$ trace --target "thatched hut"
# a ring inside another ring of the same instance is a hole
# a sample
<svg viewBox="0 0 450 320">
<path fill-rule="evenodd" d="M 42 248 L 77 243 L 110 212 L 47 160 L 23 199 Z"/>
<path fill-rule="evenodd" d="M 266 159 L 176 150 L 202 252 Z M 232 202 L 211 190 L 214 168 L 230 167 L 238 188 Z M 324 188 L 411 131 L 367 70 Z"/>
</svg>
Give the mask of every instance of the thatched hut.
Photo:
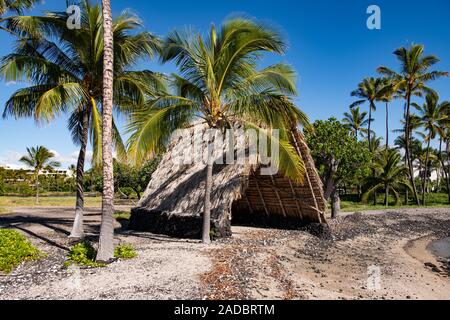
<svg viewBox="0 0 450 320">
<path fill-rule="evenodd" d="M 292 134 L 292 141 L 303 160 L 308 173 L 303 184 L 295 183 L 281 174 L 267 175 L 261 174 L 262 164 L 238 161 L 233 164 L 220 164 L 225 161 L 218 161 L 214 164 L 211 218 L 212 231 L 216 237 L 231 236 L 231 222 L 257 222 L 269 225 L 296 227 L 311 223 L 326 224 L 324 213 L 326 204 L 324 199 L 322 185 L 309 150 L 301 134 L 295 130 Z M 207 145 L 211 141 L 206 135 L 206 125 L 197 124 L 173 137 L 159 167 L 154 173 L 146 191 L 136 208 L 132 209 L 129 229 L 181 237 L 197 238 L 201 235 L 205 188 L 206 162 L 198 160 L 199 152 L 192 147 L 196 142 L 204 150 L 208 150 Z M 224 155 L 231 149 L 234 155 L 243 147 L 248 146 L 248 139 L 228 139 L 221 143 L 215 143 L 210 153 L 217 160 L 224 159 Z M 198 158 L 193 161 L 179 161 L 190 155 Z"/>
</svg>

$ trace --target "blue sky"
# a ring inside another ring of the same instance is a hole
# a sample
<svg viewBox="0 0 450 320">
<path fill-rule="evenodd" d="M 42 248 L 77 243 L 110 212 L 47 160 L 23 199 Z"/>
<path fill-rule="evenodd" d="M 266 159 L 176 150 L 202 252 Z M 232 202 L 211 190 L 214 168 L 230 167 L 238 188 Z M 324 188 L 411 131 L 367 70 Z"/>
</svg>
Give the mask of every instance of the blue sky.
<svg viewBox="0 0 450 320">
<path fill-rule="evenodd" d="M 377 66 L 384 65 L 397 69 L 398 65 L 392 53 L 396 48 L 413 43 L 425 44 L 426 53 L 436 55 L 442 60 L 438 65 L 439 70 L 450 71 L 450 29 L 447 22 L 450 17 L 450 0 L 440 0 L 417 1 L 409 0 L 384 1 L 348 0 L 289 1 L 285 0 L 269 1 L 261 0 L 173 1 L 146 1 L 112 0 L 114 13 L 130 8 L 142 18 L 147 29 L 161 36 L 174 29 L 192 26 L 202 32 L 207 32 L 212 22 L 218 25 L 227 17 L 234 14 L 242 14 L 272 23 L 282 30 L 288 40 L 289 50 L 284 57 L 268 56 L 264 64 L 283 61 L 293 64 L 299 74 L 297 103 L 309 116 L 311 120 L 324 119 L 334 116 L 341 119 L 353 99 L 350 95 L 362 78 L 374 75 Z M 28 146 L 43 145 L 57 152 L 59 160 L 63 162 L 65 167 L 76 161 L 77 149 L 72 143 L 66 127 L 67 120 L 63 117 L 52 123 L 39 127 L 31 120 L 0 119 L 0 165 L 18 165 L 17 161 Z M 370 30 L 366 28 L 367 7 L 373 4 L 379 5 L 382 15 L 382 30 Z M 44 4 L 38 5 L 32 13 L 37 14 L 43 10 L 65 10 L 65 0 L 47 0 Z M 0 105 L 1 111 L 9 96 L 23 84 L 7 84 L 3 82 L 0 86 Z M 442 100 L 450 100 L 450 79 L 442 79 L 431 84 L 440 94 Z M 384 132 L 384 106 L 380 104 L 375 115 L 375 130 L 381 137 Z M 399 121 L 402 115 L 402 103 L 394 103 L 391 108 L 391 128 L 399 127 Z M 176 69 L 171 65 L 162 66 L 155 62 L 145 61 L 138 67 L 170 73 Z M 4 33 L 0 33 L 0 56 L 9 53 L 12 47 L 12 39 Z"/>
</svg>

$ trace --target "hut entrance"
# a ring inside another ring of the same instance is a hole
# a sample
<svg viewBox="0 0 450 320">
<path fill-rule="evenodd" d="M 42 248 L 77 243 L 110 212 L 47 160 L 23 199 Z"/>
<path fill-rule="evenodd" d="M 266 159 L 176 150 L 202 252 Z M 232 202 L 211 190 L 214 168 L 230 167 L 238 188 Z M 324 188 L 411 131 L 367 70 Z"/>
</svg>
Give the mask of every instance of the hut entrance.
<svg viewBox="0 0 450 320">
<path fill-rule="evenodd" d="M 304 220 L 309 217 L 303 215 L 302 208 L 305 204 L 298 196 L 300 190 L 288 179 L 281 175 L 271 176 L 265 176 L 253 174 L 248 177 L 248 184 L 241 198 L 233 202 L 231 216 L 233 225 L 264 227 L 297 228 L 311 221 Z"/>
</svg>

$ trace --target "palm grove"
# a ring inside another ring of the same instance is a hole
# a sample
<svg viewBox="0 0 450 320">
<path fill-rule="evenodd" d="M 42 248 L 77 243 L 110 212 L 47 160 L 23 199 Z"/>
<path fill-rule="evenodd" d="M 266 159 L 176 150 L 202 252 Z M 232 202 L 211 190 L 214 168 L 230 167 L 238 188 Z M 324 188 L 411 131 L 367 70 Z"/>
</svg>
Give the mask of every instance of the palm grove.
<svg viewBox="0 0 450 320">
<path fill-rule="evenodd" d="M 400 63 L 399 72 L 383 67 L 378 68 L 379 78 L 365 78 L 352 94 L 357 99 L 342 122 L 335 119 L 308 124 L 307 117 L 291 102 L 296 93 L 296 72 L 289 64 L 279 63 L 261 69 L 257 68 L 264 53 L 284 54 L 287 46 L 277 31 L 256 21 L 240 18 L 226 20 L 219 29 L 213 25 L 205 37 L 189 29 L 173 32 L 163 39 L 143 30 L 140 18 L 125 12 L 112 19 L 110 1 L 102 1 L 102 7 L 83 0 L 79 4 L 82 13 L 80 29 L 67 29 L 68 14 L 64 12 L 49 12 L 42 16 L 23 16 L 23 10 L 31 7 L 34 1 L 0 2 L 0 27 L 15 38 L 14 50 L 1 60 L 0 73 L 5 81 L 22 81 L 27 85 L 13 94 L 6 103 L 3 117 L 32 117 L 38 122 L 58 121 L 62 115 L 69 115 L 67 126 L 79 151 L 76 173 L 76 189 L 75 220 L 71 236 L 75 240 L 84 239 L 83 213 L 86 178 L 84 170 L 88 145 L 93 149 L 92 167 L 102 173 L 103 211 L 98 260 L 107 261 L 113 257 L 113 236 L 114 166 L 117 174 L 128 168 L 154 167 L 154 158 L 162 152 L 171 134 L 199 119 L 212 128 L 224 129 L 232 126 L 238 121 L 247 127 L 267 134 L 267 139 L 274 139 L 269 129 L 279 129 L 280 158 L 278 164 L 283 173 L 295 180 L 302 181 L 305 170 L 302 160 L 290 142 L 290 128 L 305 126 L 305 134 L 324 182 L 326 198 L 331 200 L 333 213 L 339 212 L 339 198 L 342 193 L 356 192 L 360 200 L 366 201 L 383 191 L 388 206 L 391 193 L 399 203 L 403 194 L 406 204 L 412 199 L 417 204 L 425 204 L 426 194 L 430 189 L 430 171 L 436 170 L 441 178 L 434 190 L 447 190 L 450 199 L 449 147 L 450 142 L 449 103 L 440 101 L 437 93 L 428 86 L 430 82 L 449 73 L 432 70 L 438 59 L 424 54 L 424 46 L 416 45 L 394 51 Z M 395 98 L 404 101 L 404 125 L 396 142 L 397 148 L 390 148 L 387 138 L 384 147 L 372 131 L 373 113 L 381 103 L 386 107 L 386 138 L 389 134 L 389 105 Z M 213 162 L 208 160 L 205 186 L 203 243 L 210 243 L 210 197 L 212 186 Z M 173 61 L 180 72 L 169 76 L 146 70 L 135 71 L 136 63 L 158 57 L 162 63 Z M 122 114 L 128 119 L 127 131 L 131 135 L 127 144 L 123 141 L 114 118 Z M 432 149 L 431 142 L 439 139 L 439 150 Z M 113 160 L 113 147 L 117 156 Z"/>
</svg>

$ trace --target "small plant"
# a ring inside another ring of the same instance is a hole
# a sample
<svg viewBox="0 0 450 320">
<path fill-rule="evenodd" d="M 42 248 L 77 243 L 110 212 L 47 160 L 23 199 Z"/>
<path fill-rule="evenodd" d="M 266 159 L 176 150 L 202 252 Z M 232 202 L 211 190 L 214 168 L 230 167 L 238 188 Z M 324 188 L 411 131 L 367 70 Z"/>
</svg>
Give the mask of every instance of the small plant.
<svg viewBox="0 0 450 320">
<path fill-rule="evenodd" d="M 122 259 L 126 260 L 135 258 L 137 255 L 136 251 L 135 250 L 132 245 L 128 244 L 121 244 L 115 248 L 114 256 L 118 259 Z"/>
<path fill-rule="evenodd" d="M 131 213 L 129 212 L 115 212 L 117 213 L 113 213 L 115 214 L 113 215 L 116 220 L 129 220 L 131 216 Z"/>
<path fill-rule="evenodd" d="M 104 267 L 104 265 L 96 262 L 95 259 L 96 259 L 97 251 L 90 242 L 86 241 L 79 243 L 72 247 L 71 248 L 67 256 L 67 261 L 65 262 L 65 266 L 69 266 L 74 264 L 87 267 L 94 267 L 92 268 Z"/>
<path fill-rule="evenodd" d="M 38 249 L 34 247 L 31 243 L 25 236 L 14 230 L 0 229 L 0 271 L 7 273 L 9 273 L 15 268 L 23 262 L 26 261 L 36 260 L 45 256 Z"/>
<path fill-rule="evenodd" d="M 218 230 L 214 227 L 210 229 L 210 237 L 213 241 L 214 240 L 219 238 L 219 234 Z"/>
</svg>

